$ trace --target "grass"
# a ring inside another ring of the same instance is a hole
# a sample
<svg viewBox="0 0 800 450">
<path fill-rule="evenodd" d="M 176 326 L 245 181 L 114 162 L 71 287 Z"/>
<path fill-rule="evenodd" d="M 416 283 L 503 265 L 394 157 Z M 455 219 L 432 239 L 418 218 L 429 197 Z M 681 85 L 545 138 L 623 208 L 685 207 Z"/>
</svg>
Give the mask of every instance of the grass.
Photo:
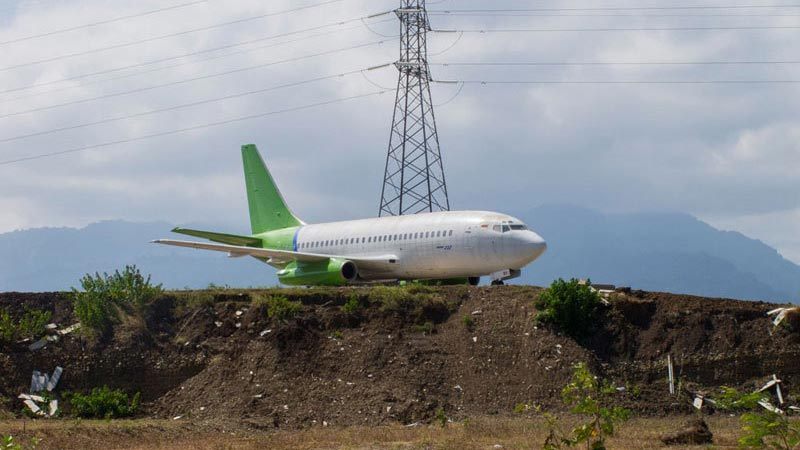
<svg viewBox="0 0 800 450">
<path fill-rule="evenodd" d="M 444 428 L 437 423 L 412 427 L 395 424 L 378 426 L 326 427 L 319 425 L 302 430 L 260 431 L 239 427 L 227 420 L 215 423 L 144 419 L 140 420 L 71 420 L 27 421 L 24 433 L 22 420 L 0 422 L 0 429 L 23 442 L 35 437 L 42 439 L 39 449 L 66 448 L 81 448 L 92 450 L 111 448 L 138 449 L 262 449 L 421 449 L 454 450 L 491 449 L 497 443 L 507 450 L 540 448 L 547 434 L 545 421 L 539 416 L 532 419 L 521 417 L 482 417 L 450 423 Z M 659 435 L 674 431 L 688 419 L 688 415 L 678 417 L 633 419 L 620 427 L 618 436 L 609 439 L 608 448 L 615 449 L 649 450 L 655 447 L 661 448 Z M 715 449 L 734 449 L 739 431 L 739 418 L 719 415 L 706 419 L 715 437 Z M 565 420 L 564 429 L 574 426 L 577 422 L 574 418 Z M 669 447 L 678 450 L 700 447 Z"/>
</svg>

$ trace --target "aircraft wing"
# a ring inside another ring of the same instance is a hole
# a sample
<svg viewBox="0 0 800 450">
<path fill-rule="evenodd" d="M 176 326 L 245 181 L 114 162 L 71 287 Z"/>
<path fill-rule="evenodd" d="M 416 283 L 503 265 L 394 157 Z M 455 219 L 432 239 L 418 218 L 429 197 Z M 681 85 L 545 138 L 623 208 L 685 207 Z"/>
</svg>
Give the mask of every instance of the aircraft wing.
<svg viewBox="0 0 800 450">
<path fill-rule="evenodd" d="M 152 243 L 207 250 L 226 252 L 232 257 L 251 256 L 265 260 L 270 264 L 284 264 L 292 261 L 313 262 L 326 261 L 331 258 L 339 258 L 351 261 L 360 267 L 369 268 L 377 264 L 379 265 L 389 263 L 389 260 L 396 260 L 396 256 L 392 255 L 373 256 L 367 257 L 330 255 L 318 254 L 290 251 L 221 244 L 163 239 L 151 241 Z"/>
</svg>

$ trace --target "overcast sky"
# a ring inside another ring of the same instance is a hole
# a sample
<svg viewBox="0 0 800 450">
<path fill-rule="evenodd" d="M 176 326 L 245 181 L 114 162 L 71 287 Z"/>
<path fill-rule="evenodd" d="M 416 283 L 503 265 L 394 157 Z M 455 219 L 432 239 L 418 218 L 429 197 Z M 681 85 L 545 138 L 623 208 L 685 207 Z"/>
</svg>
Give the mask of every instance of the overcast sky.
<svg viewBox="0 0 800 450">
<path fill-rule="evenodd" d="M 396 17 L 387 15 L 366 19 L 371 29 L 355 19 L 398 7 L 398 0 L 348 0 L 132 45 L 123 44 L 325 2 L 321 0 L 214 0 L 47 36 L 24 38 L 190 2 L 186 0 L 31 0 L 22 2 L 1 0 L 0 9 L 0 156 L 2 161 L 78 148 L 383 91 L 390 92 L 213 127 L 0 166 L 0 232 L 40 226 L 79 226 L 102 219 L 165 220 L 173 223 L 216 222 L 243 231 L 248 223 L 238 147 L 244 143 L 258 143 L 292 208 L 309 222 L 373 216 L 377 214 L 397 73 L 390 67 L 153 114 L 141 113 L 355 71 L 395 61 L 398 51 Z M 736 230 L 775 246 L 786 257 L 800 263 L 800 84 L 541 84 L 509 85 L 434 84 L 433 93 L 452 207 L 520 212 L 541 204 L 566 203 L 608 211 L 677 211 L 691 213 L 719 228 Z M 573 8 L 709 6 L 730 6 L 739 3 L 725 0 L 506 1 L 444 0 L 430 3 L 429 9 L 563 8 L 572 10 L 492 15 L 431 15 L 433 28 L 466 30 L 555 29 L 563 31 L 430 34 L 430 62 L 641 63 L 608 65 L 490 66 L 432 65 L 437 80 L 622 81 L 800 80 L 800 64 L 640 64 L 659 62 L 734 62 L 797 61 L 800 36 L 800 27 L 800 8 L 579 10 Z M 134 118 L 13 140 L 7 138 L 136 114 Z M 772 29 L 662 30 L 666 28 L 764 27 Z M 621 28 L 652 28 L 638 31 L 585 31 Z"/>
</svg>

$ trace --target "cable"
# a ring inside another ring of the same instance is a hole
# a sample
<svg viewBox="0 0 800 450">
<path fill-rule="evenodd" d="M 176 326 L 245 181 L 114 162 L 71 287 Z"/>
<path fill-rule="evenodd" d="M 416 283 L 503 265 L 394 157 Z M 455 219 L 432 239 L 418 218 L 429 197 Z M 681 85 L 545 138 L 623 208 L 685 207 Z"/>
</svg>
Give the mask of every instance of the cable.
<svg viewBox="0 0 800 450">
<path fill-rule="evenodd" d="M 800 8 L 800 4 L 782 4 L 778 5 L 708 5 L 666 6 L 656 7 L 652 6 L 634 7 L 595 7 L 573 8 L 536 8 L 514 9 L 463 9 L 433 10 L 428 11 L 428 14 L 474 13 L 513 12 L 548 12 L 571 11 L 627 11 L 640 10 L 649 11 L 672 10 L 715 10 L 738 9 L 765 9 L 788 8 Z"/>
<path fill-rule="evenodd" d="M 359 73 L 363 73 L 368 69 L 361 69 L 352 71 L 305 80 L 261 89 L 248 91 L 235 94 L 192 102 L 159 109 L 151 110 L 133 114 L 91 122 L 68 126 L 0 139 L 0 143 L 2 143 L 66 131 L 83 128 L 96 125 L 109 123 L 171 111 L 222 101 L 298 86 L 336 78 L 341 78 Z M 386 87 L 381 90 L 388 90 Z"/>
<path fill-rule="evenodd" d="M 800 64 L 800 60 L 786 60 L 782 61 L 776 60 L 771 61 L 767 60 L 761 61 L 649 61 L 627 62 L 605 62 L 601 61 L 591 62 L 464 62 L 428 63 L 432 66 L 593 66 L 616 65 L 771 65 L 781 65 Z"/>
<path fill-rule="evenodd" d="M 324 2 L 271 13 L 263 14 L 212 25 L 159 36 L 152 37 L 130 42 L 108 46 L 90 50 L 62 55 L 15 65 L 0 68 L 0 72 L 54 61 L 64 59 L 110 50 L 118 49 L 155 41 L 213 29 L 279 15 L 290 13 L 322 6 L 332 3 L 342 2 L 346 0 L 329 0 Z"/>
<path fill-rule="evenodd" d="M 458 37 L 455 40 L 452 44 L 443 50 L 440 51 L 435 53 L 430 54 L 427 56 L 439 56 L 447 52 L 453 48 L 460 42 L 464 35 L 464 33 L 459 33 Z"/>
<path fill-rule="evenodd" d="M 377 41 L 369 43 L 353 46 L 307 55 L 241 68 L 222 72 L 185 79 L 178 80 L 171 82 L 109 94 L 78 100 L 20 111 L 3 115 L 0 115 L 0 119 L 36 112 L 77 104 L 86 103 L 98 100 L 143 92 L 159 88 L 177 85 L 246 71 L 253 70 L 275 65 L 307 59 L 370 46 L 383 44 L 386 41 Z"/>
<path fill-rule="evenodd" d="M 429 15 L 453 16 L 456 17 L 577 17 L 581 18 L 592 17 L 604 17 L 602 18 L 615 17 L 644 18 L 655 17 L 661 18 L 666 17 L 678 17 L 682 18 L 691 17 L 707 17 L 711 18 L 724 17 L 744 17 L 748 18 L 757 17 L 800 17 L 800 14 L 701 14 L 643 14 L 639 13 L 623 14 L 553 14 L 531 13 L 441 13 L 429 12 Z"/>
<path fill-rule="evenodd" d="M 81 79 L 94 76 L 117 72 L 129 69 L 142 67 L 182 58 L 228 49 L 302 33 L 356 21 L 360 19 L 352 19 L 344 22 L 335 23 L 263 37 L 217 47 L 144 62 L 80 75 L 8 89 L 0 91 L 1 94 L 36 88 L 61 82 Z M 360 26 L 329 31 L 278 43 L 238 51 L 209 57 L 204 59 L 189 61 L 116 77 L 80 84 L 76 86 L 69 86 L 64 88 L 48 90 L 30 95 L 17 97 L 5 100 L 0 100 L 0 104 L 16 100 L 83 86 L 122 79 L 182 66 L 188 64 L 222 58 L 278 46 L 349 30 L 361 28 Z M 393 19 L 387 19 L 376 23 L 386 22 Z"/>
<path fill-rule="evenodd" d="M 47 158 L 61 155 L 75 153 L 105 147 L 160 137 L 208 128 L 259 118 L 323 106 L 373 96 L 380 95 L 389 91 L 376 91 L 370 93 L 335 99 L 327 101 L 278 110 L 237 117 L 221 121 L 213 122 L 172 130 L 129 138 L 59 151 L 0 161 L 0 166 L 8 165 L 26 161 Z"/>
<path fill-rule="evenodd" d="M 123 16 L 85 24 L 27 36 L 0 42 L 0 46 L 16 43 L 24 41 L 58 34 L 90 27 L 112 23 L 129 19 L 150 15 L 182 8 L 208 2 L 208 0 L 198 0 L 161 8 L 147 11 L 140 13 Z"/>
<path fill-rule="evenodd" d="M 465 85 L 464 83 L 460 82 L 458 84 L 458 88 L 455 94 L 451 98 L 444 102 L 439 104 L 433 106 L 438 108 L 446 105 L 450 103 L 456 99 L 461 93 Z"/>
<path fill-rule="evenodd" d="M 435 32 L 452 33 L 456 32 L 467 33 L 506 33 L 529 32 L 603 32 L 626 31 L 693 31 L 716 30 L 754 30 L 777 29 L 800 29 L 800 26 L 739 26 L 719 27 L 647 27 L 625 28 L 574 28 L 552 29 L 548 28 L 528 29 L 475 29 L 471 30 L 453 29 L 435 29 L 431 31 Z"/>
<path fill-rule="evenodd" d="M 437 83 L 453 84 L 458 83 L 472 84 L 491 85 L 559 84 L 793 84 L 800 83 L 800 80 L 787 79 L 785 80 L 623 80 L 619 81 L 609 80 L 510 80 L 497 81 L 483 80 L 432 80 Z"/>
</svg>

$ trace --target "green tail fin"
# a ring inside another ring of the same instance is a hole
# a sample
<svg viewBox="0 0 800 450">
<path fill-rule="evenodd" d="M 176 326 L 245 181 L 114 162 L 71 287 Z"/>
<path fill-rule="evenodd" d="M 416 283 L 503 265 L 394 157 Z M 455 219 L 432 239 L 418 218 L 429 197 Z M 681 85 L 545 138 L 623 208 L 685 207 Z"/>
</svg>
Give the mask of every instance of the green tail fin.
<svg viewBox="0 0 800 450">
<path fill-rule="evenodd" d="M 290 211 L 258 151 L 255 145 L 250 144 L 242 146 L 242 154 L 250 216 L 251 226 L 253 234 L 279 229 L 302 225 L 303 223 Z"/>
</svg>

